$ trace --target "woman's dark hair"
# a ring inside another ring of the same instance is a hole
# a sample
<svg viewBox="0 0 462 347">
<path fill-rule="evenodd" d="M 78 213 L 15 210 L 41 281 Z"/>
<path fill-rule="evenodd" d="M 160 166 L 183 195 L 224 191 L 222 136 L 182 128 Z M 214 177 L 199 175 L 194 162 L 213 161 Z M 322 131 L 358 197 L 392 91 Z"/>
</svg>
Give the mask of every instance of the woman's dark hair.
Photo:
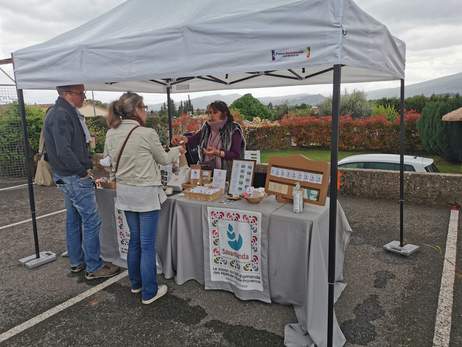
<svg viewBox="0 0 462 347">
<path fill-rule="evenodd" d="M 136 108 L 141 106 L 143 102 L 143 97 L 135 93 L 131 92 L 126 92 L 117 100 L 113 102 L 109 105 L 109 109 L 107 121 L 110 128 L 117 128 L 120 124 L 123 119 L 130 119 L 135 120 L 139 122 L 141 126 L 144 126 L 144 122 L 136 115 Z"/>
<path fill-rule="evenodd" d="M 221 113 L 227 117 L 229 123 L 234 121 L 234 119 L 226 103 L 222 101 L 214 101 L 208 105 L 207 110 L 212 109 L 216 111 L 220 111 Z"/>
</svg>

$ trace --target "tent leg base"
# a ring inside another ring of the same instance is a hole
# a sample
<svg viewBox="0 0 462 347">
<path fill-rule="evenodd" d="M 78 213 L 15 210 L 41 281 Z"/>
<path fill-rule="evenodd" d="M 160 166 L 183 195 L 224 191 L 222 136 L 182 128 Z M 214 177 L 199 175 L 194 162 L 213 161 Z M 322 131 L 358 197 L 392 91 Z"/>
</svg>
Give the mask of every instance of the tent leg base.
<svg viewBox="0 0 462 347">
<path fill-rule="evenodd" d="M 419 246 L 414 245 L 410 244 L 406 244 L 402 247 L 400 246 L 400 242 L 396 240 L 384 245 L 384 247 L 383 248 L 388 251 L 394 253 L 399 254 L 403 256 L 409 256 L 416 252 L 419 248 Z"/>
<path fill-rule="evenodd" d="M 38 258 L 37 259 L 35 254 L 24 258 L 19 259 L 19 262 L 23 265 L 29 269 L 37 268 L 38 267 L 45 264 L 52 262 L 56 260 L 56 254 L 50 251 L 43 251 L 45 252 L 40 252 L 40 257 Z"/>
</svg>

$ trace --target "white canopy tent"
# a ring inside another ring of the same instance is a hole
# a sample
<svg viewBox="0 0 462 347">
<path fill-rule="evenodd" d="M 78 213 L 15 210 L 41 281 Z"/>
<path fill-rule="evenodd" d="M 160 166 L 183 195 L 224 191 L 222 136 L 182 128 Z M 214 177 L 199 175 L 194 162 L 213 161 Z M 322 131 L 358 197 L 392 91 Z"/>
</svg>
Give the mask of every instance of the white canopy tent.
<svg viewBox="0 0 462 347">
<path fill-rule="evenodd" d="M 363 11 L 352 0 L 202 0 L 192 1 L 130 0 L 87 23 L 46 42 L 14 52 L 15 73 L 18 89 L 49 89 L 61 85 L 84 83 L 88 89 L 112 91 L 166 92 L 166 79 L 172 82 L 172 93 L 228 89 L 332 83 L 332 65 L 342 64 L 342 82 L 359 82 L 404 79 L 405 44 L 391 35 L 387 28 Z"/>
<path fill-rule="evenodd" d="M 87 89 L 105 91 L 166 92 L 169 98 L 171 93 L 178 93 L 228 89 L 333 83 L 329 247 L 329 292 L 327 336 L 314 342 L 319 346 L 342 345 L 346 339 L 333 335 L 339 329 L 333 314 L 334 296 L 337 199 L 337 172 L 340 88 L 341 82 L 357 82 L 401 80 L 401 143 L 400 246 L 403 247 L 404 97 L 405 44 L 392 36 L 385 26 L 360 9 L 352 0 L 199 0 L 193 1 L 129 0 L 90 22 L 44 43 L 17 51 L 12 54 L 21 116 L 26 124 L 22 89 L 51 89 L 57 86 L 84 83 Z M 35 215 L 31 177 L 29 177 L 31 204 L 33 219 Z M 27 142 L 27 128 L 24 135 Z"/>
</svg>

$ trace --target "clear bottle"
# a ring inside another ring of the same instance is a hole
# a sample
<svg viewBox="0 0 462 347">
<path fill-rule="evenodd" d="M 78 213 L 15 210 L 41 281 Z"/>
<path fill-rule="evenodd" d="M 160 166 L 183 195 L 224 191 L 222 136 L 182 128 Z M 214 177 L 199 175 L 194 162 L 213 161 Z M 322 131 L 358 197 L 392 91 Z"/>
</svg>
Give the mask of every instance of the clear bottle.
<svg viewBox="0 0 462 347">
<path fill-rule="evenodd" d="M 293 201 L 293 212 L 295 213 L 299 213 L 303 212 L 304 203 L 303 198 L 303 190 L 302 190 L 299 182 L 298 181 L 292 191 Z"/>
</svg>

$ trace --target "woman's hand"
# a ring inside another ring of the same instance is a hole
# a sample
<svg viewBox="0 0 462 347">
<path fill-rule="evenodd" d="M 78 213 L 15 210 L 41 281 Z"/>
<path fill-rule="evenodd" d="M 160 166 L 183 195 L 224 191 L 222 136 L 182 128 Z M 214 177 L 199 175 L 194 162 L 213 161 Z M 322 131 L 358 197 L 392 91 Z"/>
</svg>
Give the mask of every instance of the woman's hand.
<svg viewBox="0 0 462 347">
<path fill-rule="evenodd" d="M 222 152 L 218 149 L 215 149 L 211 147 L 204 148 L 204 154 L 205 154 L 209 156 L 220 156 L 220 152 Z"/>
<path fill-rule="evenodd" d="M 172 139 L 172 144 L 175 145 L 183 145 L 188 143 L 188 138 L 186 136 L 178 135 L 174 135 Z"/>
<path fill-rule="evenodd" d="M 179 153 L 182 155 L 186 153 L 186 148 L 184 146 L 180 146 L 178 147 L 179 149 Z"/>
</svg>

